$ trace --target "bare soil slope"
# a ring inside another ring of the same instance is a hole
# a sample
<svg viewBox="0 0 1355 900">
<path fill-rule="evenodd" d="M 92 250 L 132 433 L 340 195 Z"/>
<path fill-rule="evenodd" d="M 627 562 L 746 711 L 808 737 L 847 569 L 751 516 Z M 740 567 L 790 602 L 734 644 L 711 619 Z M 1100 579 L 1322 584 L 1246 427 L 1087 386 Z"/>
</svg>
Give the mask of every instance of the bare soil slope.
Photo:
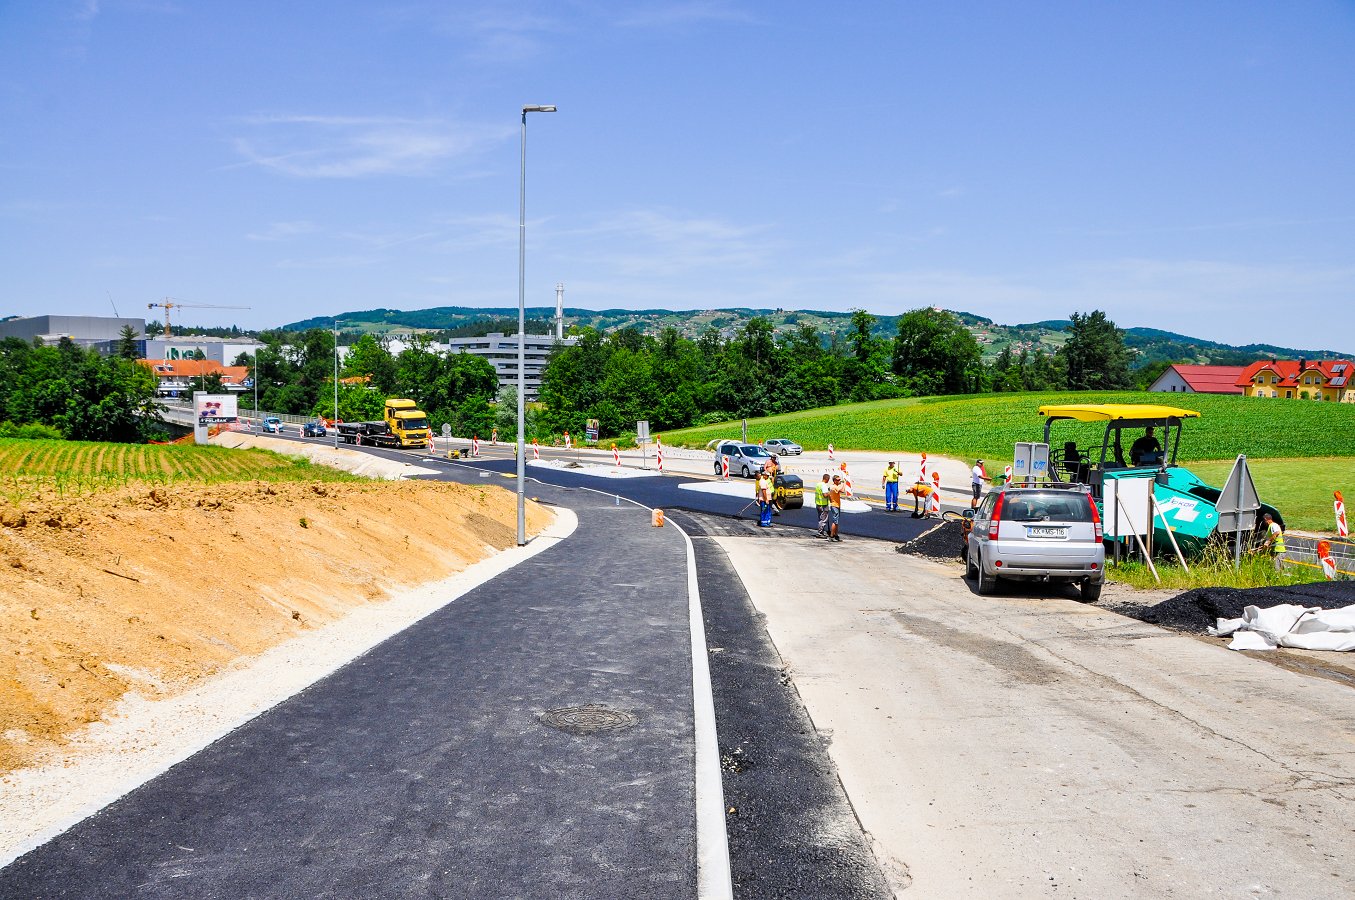
<svg viewBox="0 0 1355 900">
<path fill-rule="evenodd" d="M 515 495 L 496 487 L 424 482 L 361 484 L 247 483 L 204 487 L 136 489 L 75 499 L 46 497 L 15 506 L 0 505 L 0 773 L 31 764 L 87 724 L 98 720 L 129 690 L 150 697 L 170 695 L 214 674 L 240 657 L 256 654 L 299 633 L 337 620 L 355 607 L 385 599 L 387 592 L 442 578 L 516 542 Z M 549 512 L 530 503 L 527 527 L 535 533 L 548 523 Z"/>
</svg>

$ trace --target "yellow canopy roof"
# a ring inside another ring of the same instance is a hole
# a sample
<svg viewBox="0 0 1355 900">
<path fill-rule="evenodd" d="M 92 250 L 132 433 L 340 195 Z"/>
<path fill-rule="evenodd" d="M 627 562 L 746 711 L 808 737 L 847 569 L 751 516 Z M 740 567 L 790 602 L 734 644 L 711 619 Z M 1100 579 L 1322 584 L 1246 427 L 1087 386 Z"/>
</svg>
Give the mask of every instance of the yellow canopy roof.
<svg viewBox="0 0 1355 900">
<path fill-rule="evenodd" d="M 1046 405 L 1039 407 L 1039 415 L 1047 417 L 1069 418 L 1084 422 L 1109 421 L 1127 419 L 1136 420 L 1201 417 L 1199 412 L 1174 407 L 1144 404 L 1075 404 L 1071 405 Z"/>
</svg>

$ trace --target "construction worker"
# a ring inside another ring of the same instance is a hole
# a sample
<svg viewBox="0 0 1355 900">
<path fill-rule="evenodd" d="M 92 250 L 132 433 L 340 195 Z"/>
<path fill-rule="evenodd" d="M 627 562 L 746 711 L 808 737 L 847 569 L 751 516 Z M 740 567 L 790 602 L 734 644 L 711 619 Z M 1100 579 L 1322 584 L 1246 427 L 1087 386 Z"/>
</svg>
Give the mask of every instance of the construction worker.
<svg viewBox="0 0 1355 900">
<path fill-rule="evenodd" d="M 828 491 L 829 503 L 829 539 L 836 542 L 840 542 L 839 529 L 839 524 L 841 512 L 841 500 L 844 495 L 850 496 L 852 490 L 845 483 L 841 474 L 835 473 L 832 477 L 832 482 Z"/>
<path fill-rule="evenodd" d="M 755 491 L 760 513 L 759 527 L 770 527 L 772 523 L 772 506 L 771 502 L 773 479 L 769 471 L 765 467 L 757 475 Z"/>
<path fill-rule="evenodd" d="M 885 493 L 885 505 L 886 511 L 897 511 L 898 507 L 899 481 L 900 473 L 894 461 L 890 461 L 885 468 L 882 478 L 882 487 Z"/>
<path fill-rule="evenodd" d="M 971 471 L 972 496 L 971 509 L 976 509 L 979 503 L 982 487 L 987 480 L 986 470 L 984 466 L 984 460 L 978 459 Z"/>
<path fill-rule="evenodd" d="M 816 510 L 818 514 L 818 529 L 816 533 L 816 537 L 828 538 L 829 506 L 828 492 L 831 486 L 829 473 L 825 471 L 820 482 L 816 485 L 814 497 Z"/>
<path fill-rule="evenodd" d="M 1267 536 L 1262 545 L 1262 549 L 1268 550 L 1273 558 L 1276 572 L 1283 571 L 1283 558 L 1286 551 L 1283 528 L 1274 518 L 1271 513 L 1267 512 L 1262 515 L 1267 531 Z"/>
</svg>

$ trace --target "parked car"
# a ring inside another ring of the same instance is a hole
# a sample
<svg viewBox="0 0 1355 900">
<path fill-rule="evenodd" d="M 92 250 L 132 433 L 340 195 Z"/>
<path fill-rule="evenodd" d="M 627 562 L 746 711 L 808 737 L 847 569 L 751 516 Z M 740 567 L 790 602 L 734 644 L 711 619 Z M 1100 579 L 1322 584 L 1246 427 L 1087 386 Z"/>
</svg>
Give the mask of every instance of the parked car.
<svg viewBox="0 0 1355 900">
<path fill-rule="evenodd" d="M 769 439 L 763 442 L 764 448 L 769 452 L 775 455 L 799 455 L 803 453 L 803 448 L 798 444 L 786 439 Z"/>
<path fill-rule="evenodd" d="M 265 433 L 281 433 L 282 429 L 282 425 L 281 421 L 278 417 L 270 416 L 263 419 L 263 429 Z"/>
<path fill-rule="evenodd" d="M 302 430 L 304 437 L 322 437 L 327 435 L 327 428 L 323 422 L 316 421 L 304 423 Z"/>
<path fill-rule="evenodd" d="M 729 459 L 729 472 L 746 478 L 755 476 L 758 470 L 764 467 L 766 461 L 773 457 L 760 446 L 729 441 L 717 446 L 714 470 L 717 475 L 722 474 L 722 459 Z"/>
<path fill-rule="evenodd" d="M 966 546 L 966 575 L 976 579 L 979 594 L 992 594 L 1002 579 L 1031 580 L 1077 584 L 1085 603 L 1098 600 L 1105 580 L 1103 529 L 1096 504 L 1085 485 L 1007 486 L 986 496 L 975 513 Z"/>
</svg>

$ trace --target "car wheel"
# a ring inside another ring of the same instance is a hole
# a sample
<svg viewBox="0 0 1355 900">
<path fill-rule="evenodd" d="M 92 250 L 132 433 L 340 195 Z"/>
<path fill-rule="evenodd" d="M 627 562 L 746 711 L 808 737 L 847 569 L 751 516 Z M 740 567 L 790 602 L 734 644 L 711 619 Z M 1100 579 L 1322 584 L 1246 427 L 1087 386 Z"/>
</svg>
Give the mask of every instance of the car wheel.
<svg viewBox="0 0 1355 900">
<path fill-rule="evenodd" d="M 750 471 L 747 465 L 744 465 L 741 470 L 741 476 L 744 478 L 750 478 Z"/>
<path fill-rule="evenodd" d="M 718 476 L 721 474 L 721 463 L 717 460 L 714 466 L 714 474 Z"/>
<path fill-rule="evenodd" d="M 1104 581 L 1087 578 L 1082 580 L 1080 587 L 1080 595 L 1082 602 L 1089 603 L 1093 603 L 1097 601 L 1101 594 Z"/>
<path fill-rule="evenodd" d="M 997 577 L 987 575 L 984 568 L 981 556 L 976 558 L 977 580 L 977 590 L 980 595 L 991 595 L 995 593 L 997 588 Z"/>
</svg>

